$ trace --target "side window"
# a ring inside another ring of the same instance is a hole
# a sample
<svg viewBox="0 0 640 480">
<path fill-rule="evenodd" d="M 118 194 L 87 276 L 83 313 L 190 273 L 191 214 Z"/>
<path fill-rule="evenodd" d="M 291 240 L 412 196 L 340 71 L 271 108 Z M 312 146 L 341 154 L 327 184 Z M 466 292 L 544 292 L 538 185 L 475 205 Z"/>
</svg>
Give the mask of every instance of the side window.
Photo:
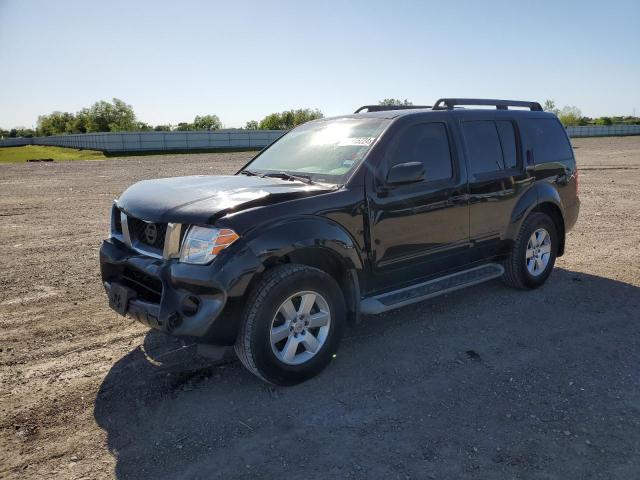
<svg viewBox="0 0 640 480">
<path fill-rule="evenodd" d="M 502 147 L 495 122 L 491 121 L 471 121 L 462 123 L 465 141 L 470 159 L 471 173 L 477 174 L 493 172 L 503 170 L 505 164 L 502 151 Z"/>
<path fill-rule="evenodd" d="M 537 163 L 550 162 L 568 159 L 573 157 L 570 145 L 563 128 L 559 121 L 553 118 L 541 119 L 533 119 L 529 118 L 524 121 L 525 129 L 534 153 L 534 161 Z"/>
<path fill-rule="evenodd" d="M 517 167 L 517 148 L 515 132 L 513 123 L 509 121 L 497 121 L 496 123 L 501 143 L 505 167 L 508 169 Z"/>
<path fill-rule="evenodd" d="M 423 163 L 425 167 L 425 181 L 433 181 L 450 179 L 453 175 L 452 162 L 446 126 L 442 123 L 426 123 L 410 126 L 401 132 L 390 149 L 386 162 L 388 168 L 400 163 L 417 162 Z"/>
</svg>

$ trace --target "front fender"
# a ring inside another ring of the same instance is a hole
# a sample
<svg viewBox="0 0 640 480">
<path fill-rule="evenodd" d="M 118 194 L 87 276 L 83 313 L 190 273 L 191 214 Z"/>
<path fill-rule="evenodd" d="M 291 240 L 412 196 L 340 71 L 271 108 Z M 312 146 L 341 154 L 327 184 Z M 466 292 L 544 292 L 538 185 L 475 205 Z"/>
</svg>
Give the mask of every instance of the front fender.
<svg viewBox="0 0 640 480">
<path fill-rule="evenodd" d="M 316 249 L 324 249 L 338 257 L 346 269 L 354 269 L 360 272 L 363 268 L 362 252 L 354 240 L 345 229 L 335 222 L 325 217 L 304 216 L 297 218 L 284 220 L 258 232 L 246 239 L 247 244 L 264 265 L 269 265 L 276 262 L 280 258 L 298 250 L 311 248 Z"/>
</svg>

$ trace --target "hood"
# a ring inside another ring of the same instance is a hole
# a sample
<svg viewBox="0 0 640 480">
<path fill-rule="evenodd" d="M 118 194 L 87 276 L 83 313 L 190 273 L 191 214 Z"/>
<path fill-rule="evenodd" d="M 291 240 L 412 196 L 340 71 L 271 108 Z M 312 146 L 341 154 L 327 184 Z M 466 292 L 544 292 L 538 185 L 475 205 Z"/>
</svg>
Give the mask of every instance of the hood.
<svg viewBox="0 0 640 480">
<path fill-rule="evenodd" d="M 127 214 L 144 220 L 156 222 L 197 223 L 208 223 L 228 213 L 257 206 L 266 205 L 302 196 L 309 196 L 331 190 L 325 185 L 308 185 L 301 182 L 270 178 L 263 178 L 255 176 L 236 175 L 232 176 L 198 176 L 178 177 L 141 181 L 128 188 L 118 199 L 118 206 Z"/>
</svg>

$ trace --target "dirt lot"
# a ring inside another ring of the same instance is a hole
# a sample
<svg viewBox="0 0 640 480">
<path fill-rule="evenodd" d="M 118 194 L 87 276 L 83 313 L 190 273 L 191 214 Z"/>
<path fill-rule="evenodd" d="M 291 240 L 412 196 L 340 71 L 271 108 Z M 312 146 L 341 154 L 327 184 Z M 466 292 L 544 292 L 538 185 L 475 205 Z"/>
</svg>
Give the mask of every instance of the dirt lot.
<svg viewBox="0 0 640 480">
<path fill-rule="evenodd" d="M 349 329 L 336 361 L 321 376 L 294 388 L 273 388 L 262 383 L 234 363 L 212 368 L 178 343 L 121 318 L 108 309 L 98 274 L 98 248 L 107 231 L 110 201 L 135 180 L 164 176 L 229 173 L 242 164 L 251 153 L 181 155 L 43 164 L 0 165 L 0 477 L 5 478 L 391 478 L 486 478 L 640 479 L 640 137 L 576 140 L 582 203 L 581 217 L 549 282 L 537 292 L 515 292 L 496 281 L 376 317 Z"/>
</svg>

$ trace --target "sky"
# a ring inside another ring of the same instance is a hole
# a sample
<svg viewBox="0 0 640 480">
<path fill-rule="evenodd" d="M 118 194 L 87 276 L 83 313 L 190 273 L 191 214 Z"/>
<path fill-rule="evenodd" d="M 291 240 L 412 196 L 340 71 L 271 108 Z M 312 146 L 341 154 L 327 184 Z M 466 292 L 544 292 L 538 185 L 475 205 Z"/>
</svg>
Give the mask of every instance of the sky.
<svg viewBox="0 0 640 480">
<path fill-rule="evenodd" d="M 536 100 L 554 99 L 559 106 L 575 105 L 587 116 L 640 114 L 640 1 L 543 1 L 454 1 L 348 0 L 172 1 L 0 0 L 0 127 L 35 126 L 38 115 L 57 110 L 75 112 L 101 99 L 120 98 L 133 106 L 139 120 L 155 125 L 192 121 L 195 115 L 217 114 L 226 127 L 241 127 L 249 120 L 259 120 L 270 113 L 295 108 L 318 108 L 327 116 L 349 113 L 361 105 L 391 97 L 410 100 L 416 104 L 432 104 L 438 97 L 473 97 Z"/>
</svg>

